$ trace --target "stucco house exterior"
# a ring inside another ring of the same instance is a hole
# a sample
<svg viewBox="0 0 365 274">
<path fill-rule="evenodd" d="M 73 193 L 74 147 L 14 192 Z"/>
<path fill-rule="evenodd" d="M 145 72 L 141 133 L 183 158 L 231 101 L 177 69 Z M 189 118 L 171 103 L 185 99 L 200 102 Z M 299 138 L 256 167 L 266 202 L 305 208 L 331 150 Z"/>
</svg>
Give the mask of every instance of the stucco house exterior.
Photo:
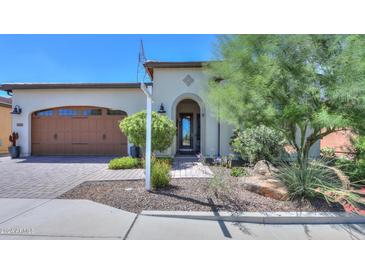
<svg viewBox="0 0 365 274">
<path fill-rule="evenodd" d="M 320 148 L 323 149 L 328 148 L 332 148 L 334 151 L 337 156 L 346 155 L 350 156 L 352 155 L 356 152 L 352 143 L 352 139 L 356 137 L 356 134 L 349 129 L 348 129 L 346 130 L 345 130 L 334 132 L 322 138 L 320 142 Z"/>
<path fill-rule="evenodd" d="M 61 83 L 57 84 L 41 83 L 15 83 L 0 85 L 0 89 L 7 91 L 12 94 L 13 106 L 18 105 L 23 111 L 19 114 L 13 115 L 12 130 L 19 133 L 18 143 L 21 147 L 21 156 L 38 155 L 128 155 L 131 144 L 118 128 L 118 121 L 127 116 L 146 109 L 146 98 L 140 87 L 140 83 Z M 167 155 L 202 153 L 207 156 L 226 155 L 230 153 L 229 140 L 233 131 L 232 127 L 224 123 L 220 123 L 213 114 L 206 101 L 207 77 L 203 70 L 204 62 L 155 62 L 151 61 L 145 63 L 145 68 L 152 80 L 148 85 L 153 85 L 153 110 L 161 112 L 176 122 L 178 130 L 173 145 L 162 154 Z"/>
<path fill-rule="evenodd" d="M 12 95 L 13 106 L 19 106 L 23 111 L 19 114 L 13 114 L 12 125 L 12 130 L 19 133 L 18 145 L 21 146 L 21 156 L 42 155 L 128 155 L 133 144 L 129 143 L 125 135 L 121 133 L 117 123 L 125 117 L 146 109 L 146 97 L 141 88 L 140 83 L 10 83 L 0 85 L 0 89 L 6 91 Z M 208 84 L 208 76 L 203 72 L 204 62 L 165 62 L 147 61 L 144 65 L 147 73 L 152 81 L 146 84 L 152 86 L 153 92 L 153 101 L 152 110 L 157 111 L 175 121 L 178 130 L 171 147 L 160 154 L 168 156 L 173 156 L 181 154 L 194 154 L 201 153 L 208 157 L 223 156 L 231 153 L 229 142 L 234 130 L 232 126 L 218 120 L 206 100 Z M 320 143 L 318 142 L 311 147 L 310 157 L 318 157 L 320 152 Z M 298 141 L 300 136 L 297 131 Z"/>
<path fill-rule="evenodd" d="M 11 133 L 12 124 L 11 119 L 12 118 L 10 113 L 11 111 L 12 104 L 12 100 L 10 98 L 0 97 L 0 154 L 8 153 L 8 147 L 10 143 L 8 138 Z"/>
</svg>

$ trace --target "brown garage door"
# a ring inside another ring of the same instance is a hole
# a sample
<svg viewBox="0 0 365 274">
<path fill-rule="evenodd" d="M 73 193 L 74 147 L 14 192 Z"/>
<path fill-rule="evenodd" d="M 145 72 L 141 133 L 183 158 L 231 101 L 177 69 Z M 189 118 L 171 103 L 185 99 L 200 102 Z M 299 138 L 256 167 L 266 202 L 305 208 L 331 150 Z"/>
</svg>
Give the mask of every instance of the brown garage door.
<svg viewBox="0 0 365 274">
<path fill-rule="evenodd" d="M 39 111 L 32 114 L 32 155 L 127 155 L 127 139 L 125 135 L 121 133 L 118 124 L 126 115 L 124 111 L 92 107 L 64 107 Z"/>
</svg>

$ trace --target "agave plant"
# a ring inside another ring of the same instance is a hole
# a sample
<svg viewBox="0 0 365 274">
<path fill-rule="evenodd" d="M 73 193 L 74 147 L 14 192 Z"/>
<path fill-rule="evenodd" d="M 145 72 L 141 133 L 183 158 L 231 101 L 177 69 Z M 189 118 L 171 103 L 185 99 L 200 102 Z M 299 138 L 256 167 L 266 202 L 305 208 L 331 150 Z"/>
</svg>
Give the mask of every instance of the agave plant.
<svg viewBox="0 0 365 274">
<path fill-rule="evenodd" d="M 358 184 L 343 185 L 339 178 L 338 174 L 322 160 L 314 160 L 309 163 L 305 169 L 301 168 L 297 163 L 286 163 L 282 164 L 277 175 L 277 177 L 287 186 L 291 198 L 303 198 L 312 199 L 319 198 L 324 199 L 329 203 L 333 203 L 340 204 L 348 212 L 361 214 L 365 214 L 365 193 L 365 188 Z"/>
</svg>

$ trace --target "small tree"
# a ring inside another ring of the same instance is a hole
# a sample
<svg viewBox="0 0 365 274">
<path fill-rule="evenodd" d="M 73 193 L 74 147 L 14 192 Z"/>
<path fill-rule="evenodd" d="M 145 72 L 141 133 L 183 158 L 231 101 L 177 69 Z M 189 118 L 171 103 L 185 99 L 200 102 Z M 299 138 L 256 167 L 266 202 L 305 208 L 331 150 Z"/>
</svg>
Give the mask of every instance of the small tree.
<svg viewBox="0 0 365 274">
<path fill-rule="evenodd" d="M 296 150 L 298 163 L 301 168 L 307 168 L 310 147 L 327 134 L 350 127 L 356 131 L 363 131 L 365 126 L 365 36 L 361 35 L 234 35 L 221 37 L 218 44 L 219 58 L 223 61 L 211 63 L 207 68 L 211 78 L 208 96 L 212 105 L 217 111 L 221 119 L 229 122 L 239 128 L 245 128 L 261 125 L 265 125 L 283 133 L 288 141 Z"/>
<path fill-rule="evenodd" d="M 163 151 L 167 149 L 173 142 L 173 138 L 176 133 L 176 128 L 172 120 L 165 116 L 159 114 L 155 112 L 152 112 L 152 137 L 151 146 L 152 152 L 159 151 Z M 121 130 L 128 138 L 130 142 L 137 146 L 145 147 L 146 141 L 146 111 L 141 111 L 130 116 L 124 119 L 120 122 L 119 126 Z"/>
</svg>

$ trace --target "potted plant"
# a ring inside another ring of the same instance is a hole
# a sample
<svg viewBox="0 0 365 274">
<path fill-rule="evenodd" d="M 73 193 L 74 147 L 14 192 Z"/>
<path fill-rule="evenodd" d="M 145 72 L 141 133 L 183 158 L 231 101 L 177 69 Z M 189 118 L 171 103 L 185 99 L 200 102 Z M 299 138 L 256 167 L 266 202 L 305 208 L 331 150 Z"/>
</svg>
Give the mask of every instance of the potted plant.
<svg viewBox="0 0 365 274">
<path fill-rule="evenodd" d="M 13 144 L 8 149 L 10 155 L 12 159 L 15 158 L 19 158 L 20 154 L 20 146 L 18 146 L 17 147 L 16 142 L 19 138 L 19 137 L 18 133 L 14 132 L 9 136 L 9 141 Z"/>
</svg>

